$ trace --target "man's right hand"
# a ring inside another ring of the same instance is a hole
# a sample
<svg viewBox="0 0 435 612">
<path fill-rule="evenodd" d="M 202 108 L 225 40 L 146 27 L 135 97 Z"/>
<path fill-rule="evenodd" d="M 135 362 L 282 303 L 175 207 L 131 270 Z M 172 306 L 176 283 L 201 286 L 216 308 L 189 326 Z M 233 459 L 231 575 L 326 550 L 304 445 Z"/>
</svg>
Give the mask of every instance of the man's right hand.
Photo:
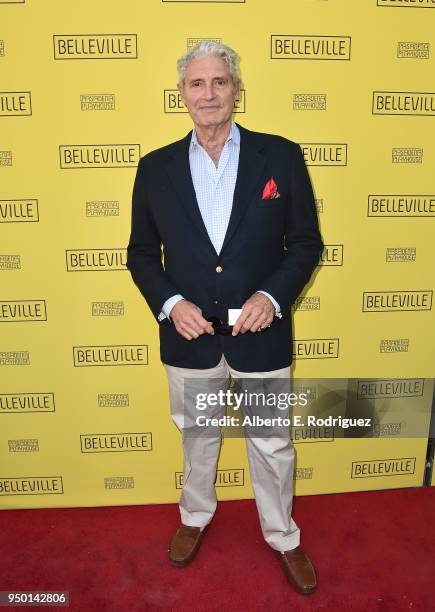
<svg viewBox="0 0 435 612">
<path fill-rule="evenodd" d="M 190 340 L 198 338 L 202 334 L 207 333 L 211 335 L 215 333 L 211 323 L 207 321 L 203 318 L 201 309 L 193 303 L 184 299 L 177 302 L 171 310 L 169 314 L 177 330 L 185 339 Z"/>
</svg>

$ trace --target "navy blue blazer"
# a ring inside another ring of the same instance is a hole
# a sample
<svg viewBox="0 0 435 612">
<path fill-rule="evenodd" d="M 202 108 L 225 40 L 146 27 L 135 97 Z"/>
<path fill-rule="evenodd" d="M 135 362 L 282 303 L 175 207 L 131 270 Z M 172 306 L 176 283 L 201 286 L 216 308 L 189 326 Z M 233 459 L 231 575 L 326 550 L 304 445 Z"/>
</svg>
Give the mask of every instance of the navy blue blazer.
<svg viewBox="0 0 435 612">
<path fill-rule="evenodd" d="M 261 333 L 239 333 L 236 337 L 206 334 L 190 341 L 183 338 L 168 319 L 160 323 L 160 358 L 166 364 L 181 367 L 203 369 L 216 366 L 223 355 L 236 371 L 261 372 L 287 367 L 292 362 L 292 331 L 289 308 L 299 295 L 318 263 L 323 246 L 319 230 L 313 190 L 299 145 L 282 137 L 248 130 L 237 124 L 241 135 L 239 164 L 231 215 L 221 252 L 217 254 L 210 240 L 197 203 L 189 165 L 189 148 L 191 132 L 181 140 L 149 153 L 140 159 L 133 190 L 131 235 L 127 250 L 127 265 L 134 281 L 157 320 L 165 300 L 178 293 L 201 308 L 204 317 L 216 316 L 227 322 L 228 308 L 241 308 L 246 300 L 259 289 L 270 293 L 280 305 L 283 317 Z M 281 195 L 278 199 L 262 200 L 264 186 L 272 176 Z M 215 269 L 219 266 L 223 269 L 219 274 Z"/>
</svg>

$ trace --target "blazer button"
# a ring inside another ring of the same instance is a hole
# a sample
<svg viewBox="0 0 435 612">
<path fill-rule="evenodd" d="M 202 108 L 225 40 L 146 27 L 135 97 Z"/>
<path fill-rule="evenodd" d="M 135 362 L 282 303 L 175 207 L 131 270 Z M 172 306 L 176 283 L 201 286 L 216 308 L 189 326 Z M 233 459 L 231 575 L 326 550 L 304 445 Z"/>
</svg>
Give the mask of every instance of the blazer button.
<svg viewBox="0 0 435 612">
<path fill-rule="evenodd" d="M 224 270 L 223 269 L 221 266 L 217 266 L 216 268 L 216 272 L 219 273 L 220 273 Z"/>
</svg>

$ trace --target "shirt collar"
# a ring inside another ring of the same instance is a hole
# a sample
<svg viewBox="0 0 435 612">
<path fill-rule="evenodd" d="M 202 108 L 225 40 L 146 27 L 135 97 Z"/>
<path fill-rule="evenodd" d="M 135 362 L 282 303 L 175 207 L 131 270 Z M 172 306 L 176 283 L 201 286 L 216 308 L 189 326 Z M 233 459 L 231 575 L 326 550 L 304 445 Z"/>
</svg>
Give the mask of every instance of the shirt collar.
<svg viewBox="0 0 435 612">
<path fill-rule="evenodd" d="M 234 121 L 232 121 L 230 131 L 225 143 L 229 142 L 233 142 L 235 146 L 240 146 L 240 131 Z M 193 128 L 189 151 L 191 151 L 194 147 L 199 145 L 195 128 Z"/>
</svg>

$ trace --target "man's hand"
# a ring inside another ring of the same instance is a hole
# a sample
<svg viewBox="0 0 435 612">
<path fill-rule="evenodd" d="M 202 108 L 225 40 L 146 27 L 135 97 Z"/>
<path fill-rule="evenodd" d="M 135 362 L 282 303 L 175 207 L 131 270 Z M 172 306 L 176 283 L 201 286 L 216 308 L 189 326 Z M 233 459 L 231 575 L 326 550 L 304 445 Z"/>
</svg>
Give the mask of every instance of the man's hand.
<svg viewBox="0 0 435 612">
<path fill-rule="evenodd" d="M 245 333 L 248 331 L 255 332 L 271 325 L 275 312 L 275 307 L 269 298 L 262 293 L 257 292 L 252 295 L 245 303 L 239 316 L 233 328 L 232 335 L 235 336 L 239 333 Z"/>
<path fill-rule="evenodd" d="M 177 330 L 185 339 L 190 340 L 198 338 L 202 334 L 207 333 L 213 335 L 215 333 L 211 323 L 207 321 L 203 318 L 201 309 L 193 303 L 184 299 L 177 302 L 171 310 L 170 316 Z"/>
</svg>

